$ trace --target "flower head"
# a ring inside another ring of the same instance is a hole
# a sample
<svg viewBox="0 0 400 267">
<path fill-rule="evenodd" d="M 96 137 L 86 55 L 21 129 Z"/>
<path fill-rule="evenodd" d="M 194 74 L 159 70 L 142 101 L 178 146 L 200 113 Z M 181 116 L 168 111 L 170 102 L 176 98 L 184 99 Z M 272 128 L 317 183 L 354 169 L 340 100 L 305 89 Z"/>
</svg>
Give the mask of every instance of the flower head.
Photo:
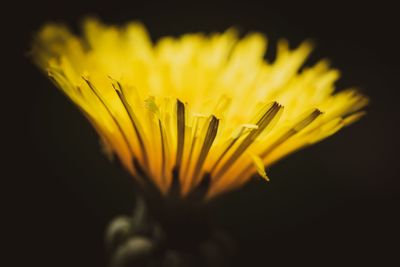
<svg viewBox="0 0 400 267">
<path fill-rule="evenodd" d="M 61 25 L 49 24 L 39 32 L 33 46 L 34 59 L 40 67 L 82 112 L 97 131 L 108 154 L 117 156 L 125 167 L 137 180 L 150 179 L 164 195 L 168 192 L 175 177 L 180 183 L 180 195 L 185 196 L 207 178 L 209 183 L 207 198 L 240 187 L 255 173 L 268 180 L 265 169 L 286 155 L 317 142 L 333 134 L 343 127 L 357 120 L 364 114 L 361 110 L 369 101 L 353 88 L 336 92 L 334 82 L 339 78 L 339 71 L 330 68 L 327 61 L 323 60 L 311 67 L 301 68 L 312 48 L 308 41 L 291 50 L 285 40 L 278 41 L 276 59 L 271 63 L 264 59 L 267 46 L 267 38 L 260 33 L 252 33 L 240 39 L 234 29 L 214 34 L 186 34 L 178 38 L 165 37 L 155 43 L 151 41 L 144 27 L 136 22 L 120 27 L 104 25 L 95 19 L 88 19 L 83 25 L 83 37 L 77 37 Z M 145 179 L 137 173 L 145 173 Z"/>
</svg>

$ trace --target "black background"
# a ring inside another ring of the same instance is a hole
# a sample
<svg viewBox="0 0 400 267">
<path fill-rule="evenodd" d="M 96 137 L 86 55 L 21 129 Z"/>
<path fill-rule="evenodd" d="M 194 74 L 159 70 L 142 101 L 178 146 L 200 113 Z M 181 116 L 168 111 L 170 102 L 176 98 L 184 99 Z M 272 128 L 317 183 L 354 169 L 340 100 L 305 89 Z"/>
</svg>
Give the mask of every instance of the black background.
<svg viewBox="0 0 400 267">
<path fill-rule="evenodd" d="M 97 135 L 74 106 L 36 69 L 27 55 L 33 34 L 47 21 L 62 21 L 77 30 L 83 16 L 93 14 L 110 23 L 121 23 L 134 19 L 143 21 L 155 39 L 164 35 L 175 35 L 195 31 L 221 31 L 235 24 L 245 32 L 257 30 L 268 35 L 271 46 L 268 56 L 272 56 L 273 45 L 280 37 L 288 38 L 293 46 L 310 37 L 318 44 L 309 63 L 327 57 L 343 74 L 337 87 L 357 86 L 371 98 L 367 117 L 325 141 L 285 159 L 269 170 L 270 184 L 254 181 L 241 190 L 219 200 L 212 211 L 217 224 L 231 232 L 238 241 L 241 249 L 236 259 L 237 266 L 317 265 L 363 266 L 372 262 L 375 266 L 399 266 L 399 223 L 398 140 L 399 134 L 398 103 L 400 87 L 398 9 L 382 2 L 371 4 L 342 3 L 335 1 L 322 1 L 313 4 L 284 2 L 279 4 L 267 2 L 195 2 L 105 1 L 92 2 L 68 1 L 36 1 L 32 3 L 16 3 L 12 9 L 3 9 L 4 17 L 9 19 L 2 24 L 10 31 L 3 35 L 2 43 L 12 47 L 3 51 L 3 56 L 11 59 L 9 64 L 2 64 L 8 70 L 2 80 L 11 83 L 2 89 L 12 96 L 2 95 L 2 133 L 8 135 L 3 140 L 5 163 L 11 170 L 2 181 L 12 182 L 13 187 L 3 186 L 8 192 L 4 202 L 11 213 L 2 218 L 14 228 L 4 228 L 11 238 L 7 247 L 15 251 L 14 263 L 20 266 L 106 266 L 103 240 L 104 228 L 114 216 L 132 212 L 134 194 L 127 174 L 105 158 L 100 152 Z M 26 260 L 29 265 L 19 265 L 20 260 Z"/>
</svg>

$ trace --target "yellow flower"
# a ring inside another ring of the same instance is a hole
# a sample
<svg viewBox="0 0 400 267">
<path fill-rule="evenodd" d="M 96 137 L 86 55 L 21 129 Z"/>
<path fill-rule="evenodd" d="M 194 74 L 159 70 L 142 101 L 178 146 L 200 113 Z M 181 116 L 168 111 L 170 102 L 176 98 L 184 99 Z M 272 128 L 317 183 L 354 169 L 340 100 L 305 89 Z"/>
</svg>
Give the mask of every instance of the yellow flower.
<svg viewBox="0 0 400 267">
<path fill-rule="evenodd" d="M 187 196 L 203 179 L 209 179 L 208 198 L 242 186 L 256 172 L 267 180 L 266 168 L 288 154 L 317 142 L 333 134 L 343 127 L 359 119 L 365 113 L 361 110 L 369 101 L 353 88 L 336 92 L 334 82 L 339 78 L 339 71 L 330 68 L 327 61 L 323 60 L 311 67 L 301 68 L 313 46 L 307 41 L 291 50 L 285 40 L 278 41 L 276 58 L 272 63 L 264 60 L 267 44 L 267 38 L 259 33 L 251 33 L 240 39 L 234 29 L 208 35 L 200 34 L 186 34 L 178 38 L 165 37 L 153 44 L 141 23 L 134 22 L 122 27 L 108 26 L 89 18 L 83 25 L 83 37 L 77 37 L 62 25 L 48 24 L 40 31 L 34 42 L 32 52 L 37 63 L 84 114 L 99 134 L 106 150 L 111 155 L 116 155 L 125 167 L 140 182 L 149 178 L 163 194 L 167 194 L 174 178 L 179 179 L 182 196 Z M 146 173 L 145 178 L 139 175 L 138 171 Z"/>
</svg>

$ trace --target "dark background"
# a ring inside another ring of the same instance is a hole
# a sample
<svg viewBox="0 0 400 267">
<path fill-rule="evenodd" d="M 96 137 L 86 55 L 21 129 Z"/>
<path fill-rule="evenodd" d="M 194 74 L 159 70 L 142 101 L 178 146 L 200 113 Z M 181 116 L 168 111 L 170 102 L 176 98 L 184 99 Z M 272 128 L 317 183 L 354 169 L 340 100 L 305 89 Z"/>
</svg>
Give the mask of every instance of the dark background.
<svg viewBox="0 0 400 267">
<path fill-rule="evenodd" d="M 2 181 L 11 182 L 13 187 L 2 186 L 8 191 L 3 202 L 11 213 L 2 218 L 11 228 L 4 228 L 11 238 L 8 247 L 17 253 L 12 255 L 16 266 L 106 266 L 103 239 L 105 227 L 114 216 L 132 212 L 134 195 L 127 173 L 110 163 L 100 152 L 97 135 L 79 112 L 34 66 L 27 55 L 33 34 L 47 21 L 62 21 L 77 30 L 83 15 L 96 14 L 106 22 L 121 23 L 134 19 L 143 21 L 155 39 L 164 35 L 176 35 L 193 31 L 221 31 L 235 24 L 245 32 L 257 30 L 267 34 L 272 45 L 281 37 L 289 38 L 291 44 L 296 45 L 306 38 L 312 38 L 318 44 L 309 63 L 327 57 L 343 74 L 337 87 L 359 86 L 371 99 L 367 116 L 357 123 L 319 144 L 290 156 L 270 169 L 271 182 L 267 184 L 256 180 L 239 191 L 220 199 L 214 206 L 213 212 L 216 223 L 230 232 L 239 242 L 241 249 L 236 259 L 237 266 L 315 265 L 364 266 L 371 263 L 377 266 L 399 266 L 399 203 L 398 160 L 399 114 L 398 107 L 400 70 L 399 66 L 398 9 L 382 2 L 371 4 L 342 3 L 335 1 L 323 1 L 313 4 L 284 2 L 277 3 L 242 1 L 236 4 L 230 1 L 206 3 L 189 2 L 111 1 L 84 2 L 76 1 L 36 1 L 32 3 L 14 3 L 14 8 L 3 10 L 4 18 L 10 17 L 4 25 L 11 31 L 3 35 L 2 43 L 12 47 L 3 51 L 3 57 L 10 58 L 10 64 L 3 64 L 8 70 L 2 80 L 11 83 L 2 89 L 12 97 L 2 96 L 3 117 L 2 133 L 8 135 L 3 141 L 6 170 L 11 170 Z M 27 261 L 30 265 L 19 265 L 20 260 Z"/>
</svg>

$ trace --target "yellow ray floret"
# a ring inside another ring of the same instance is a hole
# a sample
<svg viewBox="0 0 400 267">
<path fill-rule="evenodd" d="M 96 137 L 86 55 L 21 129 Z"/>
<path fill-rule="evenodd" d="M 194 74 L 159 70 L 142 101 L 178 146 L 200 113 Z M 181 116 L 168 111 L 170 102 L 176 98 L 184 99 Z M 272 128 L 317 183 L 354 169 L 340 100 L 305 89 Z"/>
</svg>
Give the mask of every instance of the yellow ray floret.
<svg viewBox="0 0 400 267">
<path fill-rule="evenodd" d="M 62 25 L 48 24 L 40 31 L 33 45 L 33 56 L 40 68 L 46 71 L 55 84 L 74 102 L 95 128 L 110 155 L 116 155 L 127 169 L 139 180 L 138 167 L 145 171 L 146 175 L 164 194 L 168 192 L 175 174 L 179 177 L 182 197 L 192 191 L 206 176 L 211 178 L 207 198 L 240 187 L 256 172 L 269 181 L 265 168 L 290 153 L 328 137 L 343 127 L 355 121 L 363 115 L 362 109 L 369 101 L 352 88 L 335 93 L 334 82 L 339 78 L 339 71 L 329 68 L 327 61 L 321 61 L 312 67 L 301 68 L 313 47 L 306 41 L 292 51 L 285 40 L 278 41 L 276 59 L 268 63 L 264 58 L 267 47 L 267 38 L 260 33 L 252 33 L 240 39 L 234 29 L 214 34 L 187 34 L 177 38 L 165 37 L 153 44 L 141 23 L 130 23 L 123 27 L 106 26 L 94 19 L 87 19 L 83 25 L 83 37 L 77 37 Z"/>
</svg>

